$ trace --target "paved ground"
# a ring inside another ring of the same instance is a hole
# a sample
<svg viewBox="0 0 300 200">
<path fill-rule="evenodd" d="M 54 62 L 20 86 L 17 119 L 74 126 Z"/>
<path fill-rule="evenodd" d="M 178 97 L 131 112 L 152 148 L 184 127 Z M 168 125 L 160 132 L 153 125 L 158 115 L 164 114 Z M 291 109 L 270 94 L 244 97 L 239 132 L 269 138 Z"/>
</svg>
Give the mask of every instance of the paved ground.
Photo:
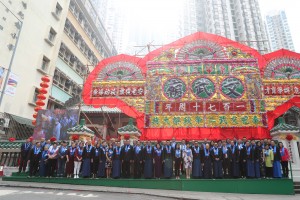
<svg viewBox="0 0 300 200">
<path fill-rule="evenodd" d="M 50 189 L 46 189 L 30 188 L 28 189 L 24 188 L 4 187 L 0 187 L 0 199 L 11 200 L 19 199 L 26 200 L 42 200 L 47 199 L 58 200 L 62 200 L 97 199 L 102 199 L 125 200 L 142 200 L 140 199 L 147 200 L 168 200 L 172 198 L 167 198 L 155 197 L 147 195 L 131 194 L 114 193 L 102 192 L 85 192 L 68 190 L 62 191 Z"/>
<path fill-rule="evenodd" d="M 300 195 L 262 195 L 240 194 L 215 193 L 201 192 L 174 191 L 166 190 L 143 189 L 123 188 L 112 187 L 94 186 L 71 185 L 65 184 L 39 183 L 4 181 L 0 180 L 0 199 L 6 199 L 6 200 L 22 198 L 22 200 L 26 200 L 28 199 L 33 200 L 37 199 L 41 200 L 45 199 L 49 199 L 49 194 L 55 195 L 50 198 L 54 200 L 57 199 L 72 200 L 84 198 L 97 198 L 93 196 L 101 197 L 99 199 L 109 198 L 114 200 L 123 199 L 121 200 L 132 199 L 181 199 L 188 199 L 192 200 L 196 199 L 203 200 L 278 200 L 300 200 Z"/>
</svg>

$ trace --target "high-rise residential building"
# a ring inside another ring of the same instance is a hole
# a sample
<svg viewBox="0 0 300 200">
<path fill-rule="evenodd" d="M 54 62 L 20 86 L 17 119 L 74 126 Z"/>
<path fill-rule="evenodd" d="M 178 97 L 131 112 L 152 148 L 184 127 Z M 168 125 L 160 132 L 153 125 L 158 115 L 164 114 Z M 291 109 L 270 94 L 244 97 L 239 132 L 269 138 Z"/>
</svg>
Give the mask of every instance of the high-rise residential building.
<svg viewBox="0 0 300 200">
<path fill-rule="evenodd" d="M 17 122 L 32 128 L 31 122 L 40 86 L 42 76 L 47 75 L 52 79 L 47 97 L 48 103 L 42 108 L 58 108 L 63 107 L 65 102 L 73 97 L 78 97 L 81 93 L 82 88 L 86 74 L 90 71 L 104 58 L 112 56 L 117 54 L 113 44 L 96 10 L 89 0 L 61 0 L 41 1 L 19 0 L 0 0 L 0 71 L 4 71 L 4 79 L 0 78 L 0 83 L 2 81 L 1 91 L 4 95 L 0 105 L 0 118 L 3 118 L 3 113 L 13 121 L 12 115 Z M 7 74 L 9 77 L 7 84 L 3 83 Z M 4 85 L 8 86 L 4 89 Z"/>
<path fill-rule="evenodd" d="M 270 13 L 266 16 L 266 26 L 272 52 L 282 48 L 287 49 L 293 51 L 295 51 L 292 38 L 287 19 L 285 12 L 286 11 L 280 10 L 282 11 L 278 11 Z"/>
<path fill-rule="evenodd" d="M 258 2 L 258 0 L 193 0 L 185 1 L 184 12 L 181 28 L 183 30 L 181 36 L 185 36 L 185 33 L 194 32 L 193 28 L 186 30 L 186 26 L 183 24 L 196 24 L 197 26 L 196 31 L 199 31 L 211 33 L 226 37 L 233 40 L 238 41 L 254 48 L 263 53 L 267 53 L 269 50 L 269 46 L 265 28 L 262 19 Z M 195 13 L 190 11 L 193 4 L 195 5 Z M 189 16 L 190 15 L 195 15 L 195 18 Z M 195 23 L 191 20 L 195 19 Z"/>
</svg>

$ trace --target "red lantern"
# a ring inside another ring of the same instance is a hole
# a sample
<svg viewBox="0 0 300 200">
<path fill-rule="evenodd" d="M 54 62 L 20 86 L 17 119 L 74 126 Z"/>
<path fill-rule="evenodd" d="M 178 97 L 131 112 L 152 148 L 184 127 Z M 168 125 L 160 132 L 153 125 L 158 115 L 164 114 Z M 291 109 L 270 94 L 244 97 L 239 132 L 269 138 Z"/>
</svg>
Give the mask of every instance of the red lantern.
<svg viewBox="0 0 300 200">
<path fill-rule="evenodd" d="M 32 122 L 32 126 L 33 124 L 35 127 L 36 123 L 36 120 L 33 120 Z"/>
<path fill-rule="evenodd" d="M 36 113 L 33 114 L 33 118 L 35 118 L 36 119 L 38 115 L 37 111 Z"/>
<path fill-rule="evenodd" d="M 44 88 L 40 88 L 39 91 L 40 94 L 47 94 L 47 90 Z"/>
<path fill-rule="evenodd" d="M 51 81 L 50 80 L 48 76 L 43 76 L 41 79 L 42 81 L 47 83 Z"/>
<path fill-rule="evenodd" d="M 43 94 L 39 94 L 38 93 L 37 98 L 41 100 L 45 100 L 46 98 L 47 97 Z"/>
<path fill-rule="evenodd" d="M 293 135 L 289 134 L 286 136 L 286 140 L 290 141 L 293 140 Z"/>
<path fill-rule="evenodd" d="M 39 85 L 43 88 L 48 88 L 50 86 L 45 82 L 43 82 Z"/>
<path fill-rule="evenodd" d="M 37 112 L 40 110 L 42 110 L 42 107 L 37 106 L 37 108 L 36 106 L 34 110 Z"/>
<path fill-rule="evenodd" d="M 13 142 L 17 139 L 13 137 L 9 138 L 10 143 L 11 142 Z"/>
<path fill-rule="evenodd" d="M 40 100 L 38 100 L 37 102 L 36 100 L 36 105 L 40 106 L 44 106 L 45 104 L 46 103 Z"/>
<path fill-rule="evenodd" d="M 72 140 L 75 141 L 79 139 L 79 136 L 77 135 L 72 135 Z"/>
</svg>

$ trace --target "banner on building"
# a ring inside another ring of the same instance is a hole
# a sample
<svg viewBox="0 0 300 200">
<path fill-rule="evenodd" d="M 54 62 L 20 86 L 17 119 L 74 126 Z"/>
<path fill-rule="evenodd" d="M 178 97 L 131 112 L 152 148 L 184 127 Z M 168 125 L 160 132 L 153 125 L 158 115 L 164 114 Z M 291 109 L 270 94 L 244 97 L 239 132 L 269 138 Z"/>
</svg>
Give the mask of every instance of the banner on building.
<svg viewBox="0 0 300 200">
<path fill-rule="evenodd" d="M 0 88 L 2 88 L 2 84 L 4 79 L 5 69 L 5 68 L 0 66 Z"/>
<path fill-rule="evenodd" d="M 5 91 L 5 94 L 12 96 L 14 96 L 16 92 L 17 87 L 19 79 L 19 77 L 13 73 L 10 73 L 9 76 Z"/>
<path fill-rule="evenodd" d="M 50 139 L 51 137 L 55 137 L 57 141 L 64 140 L 68 140 L 67 129 L 76 126 L 79 116 L 79 110 L 77 109 L 56 109 L 54 110 L 40 110 L 37 117 L 36 121 L 37 121 L 34 131 L 33 137 L 38 140 L 39 139 L 43 138 Z"/>
</svg>

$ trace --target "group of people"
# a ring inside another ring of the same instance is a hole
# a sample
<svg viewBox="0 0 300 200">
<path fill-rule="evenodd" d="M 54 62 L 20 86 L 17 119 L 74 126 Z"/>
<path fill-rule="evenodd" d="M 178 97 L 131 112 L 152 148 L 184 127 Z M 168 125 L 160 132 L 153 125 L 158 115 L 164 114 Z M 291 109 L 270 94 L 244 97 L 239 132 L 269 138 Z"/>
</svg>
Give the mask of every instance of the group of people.
<svg viewBox="0 0 300 200">
<path fill-rule="evenodd" d="M 189 142 L 185 140 L 178 142 L 174 138 L 171 140 L 153 142 L 149 141 L 134 141 L 132 146 L 129 140 L 125 140 L 123 145 L 118 141 L 99 141 L 92 144 L 92 142 L 72 141 L 69 145 L 65 140 L 59 143 L 42 140 L 34 143 L 28 140 L 21 146 L 21 156 L 19 172 L 25 172 L 27 164 L 29 164 L 29 176 L 79 178 L 79 176 L 86 178 L 144 178 L 148 179 L 153 178 L 173 178 L 180 179 L 180 175 L 185 174 L 186 179 L 195 178 L 214 179 L 229 178 L 279 178 L 283 177 L 288 178 L 289 172 L 288 166 L 289 156 L 289 152 L 280 141 L 277 145 L 273 140 L 266 139 L 259 141 L 243 139 L 236 140 L 212 141 L 203 140 L 202 142 L 194 141 Z"/>
</svg>

